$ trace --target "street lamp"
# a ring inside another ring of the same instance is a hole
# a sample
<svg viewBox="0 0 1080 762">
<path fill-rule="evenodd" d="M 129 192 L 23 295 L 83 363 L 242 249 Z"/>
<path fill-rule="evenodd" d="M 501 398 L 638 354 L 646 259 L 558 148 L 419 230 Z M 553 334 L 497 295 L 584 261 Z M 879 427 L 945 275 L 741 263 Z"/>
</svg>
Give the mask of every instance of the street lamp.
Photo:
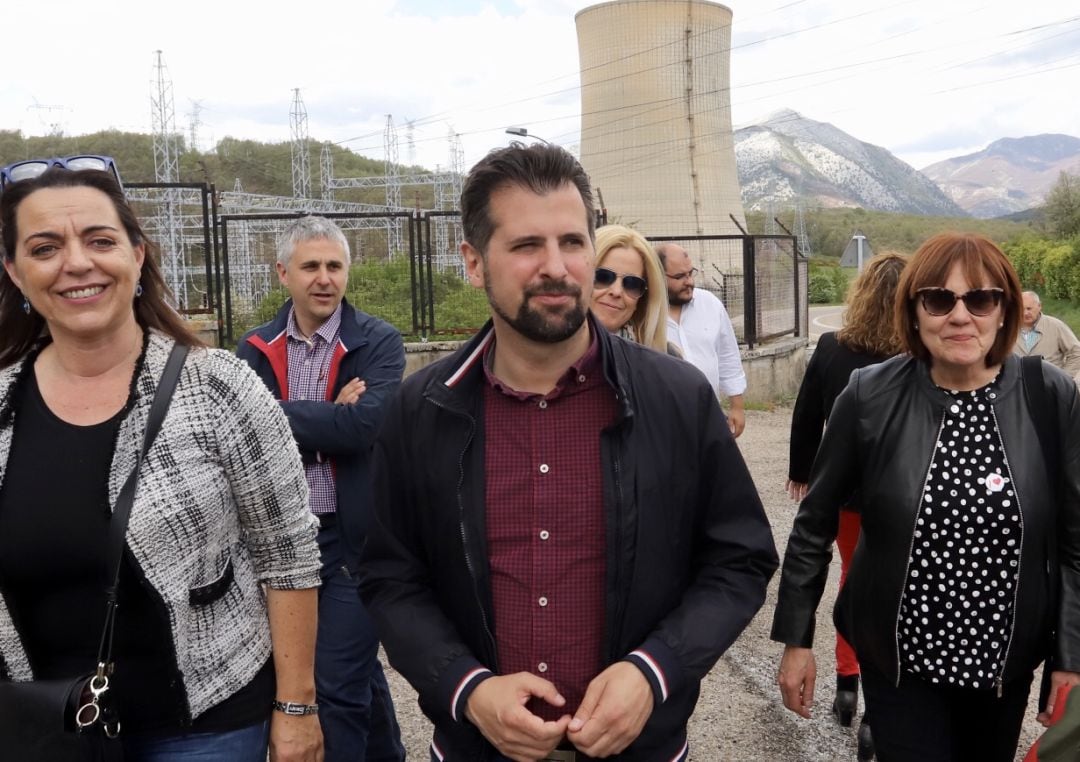
<svg viewBox="0 0 1080 762">
<path fill-rule="evenodd" d="M 547 140 L 541 137 L 528 132 L 527 128 L 518 126 L 506 128 L 505 132 L 508 134 L 521 137 L 530 137 L 549 145 L 554 145 Z"/>
</svg>

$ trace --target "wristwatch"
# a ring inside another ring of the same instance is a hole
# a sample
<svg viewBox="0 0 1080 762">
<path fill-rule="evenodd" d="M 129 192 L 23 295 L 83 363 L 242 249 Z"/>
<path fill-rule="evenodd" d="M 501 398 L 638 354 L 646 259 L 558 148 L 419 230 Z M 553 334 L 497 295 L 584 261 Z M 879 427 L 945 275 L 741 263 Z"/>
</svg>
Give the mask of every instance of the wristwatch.
<svg viewBox="0 0 1080 762">
<path fill-rule="evenodd" d="M 287 715 L 294 716 L 304 716 L 318 713 L 319 709 L 318 704 L 307 704 L 292 702 L 282 702 L 275 699 L 272 703 L 272 708 Z"/>
</svg>

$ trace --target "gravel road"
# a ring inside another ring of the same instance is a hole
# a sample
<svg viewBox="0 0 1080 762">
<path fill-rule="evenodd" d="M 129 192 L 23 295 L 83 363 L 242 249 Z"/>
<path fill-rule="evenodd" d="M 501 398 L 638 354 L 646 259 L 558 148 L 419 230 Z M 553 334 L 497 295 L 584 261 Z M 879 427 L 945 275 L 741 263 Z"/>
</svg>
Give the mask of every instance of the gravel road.
<svg viewBox="0 0 1080 762">
<path fill-rule="evenodd" d="M 819 613 L 816 655 L 818 660 L 817 707 L 812 720 L 804 720 L 783 708 L 774 680 L 781 650 L 768 636 L 776 592 L 776 577 L 771 584 L 766 604 L 734 646 L 724 655 L 702 685 L 702 694 L 689 726 L 691 758 L 699 762 L 826 762 L 856 760 L 854 730 L 837 727 L 828 709 L 833 697 L 834 665 L 831 612 L 839 576 L 839 556 L 835 554 L 833 571 Z M 784 490 L 791 408 L 778 408 L 773 411 L 747 411 L 746 431 L 738 441 L 771 521 L 778 549 L 783 552 L 795 510 Z M 409 760 L 427 760 L 430 726 L 417 707 L 414 690 L 391 668 L 387 671 Z M 1035 721 L 1034 700 L 1021 737 L 1019 761 L 1042 729 Z"/>
</svg>

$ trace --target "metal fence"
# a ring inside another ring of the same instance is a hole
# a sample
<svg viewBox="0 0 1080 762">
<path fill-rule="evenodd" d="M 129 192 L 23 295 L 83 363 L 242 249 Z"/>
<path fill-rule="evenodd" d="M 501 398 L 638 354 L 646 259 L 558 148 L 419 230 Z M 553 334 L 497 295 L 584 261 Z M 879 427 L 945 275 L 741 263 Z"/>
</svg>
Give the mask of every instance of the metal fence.
<svg viewBox="0 0 1080 762">
<path fill-rule="evenodd" d="M 215 194 L 213 186 L 193 183 L 130 183 L 125 186 L 125 193 L 148 239 L 156 244 L 159 250 L 159 263 L 166 283 L 174 295 L 177 307 L 182 313 L 192 315 L 218 315 L 216 256 L 213 204 Z"/>
<path fill-rule="evenodd" d="M 206 184 L 145 183 L 128 185 L 126 190 L 149 238 L 160 246 L 162 270 L 182 313 L 216 318 L 219 343 L 230 348 L 244 331 L 270 319 L 287 297 L 275 271 L 276 240 L 288 223 L 305 213 L 220 214 L 214 187 Z M 352 253 L 348 294 L 358 307 L 388 321 L 409 339 L 462 338 L 475 332 L 489 316 L 485 293 L 467 284 L 459 246 L 463 237 L 459 211 L 409 211 L 369 213 L 346 212 L 324 213 L 343 229 Z M 807 260 L 798 253 L 794 236 L 654 236 L 652 242 L 669 241 L 685 246 L 701 272 L 695 286 L 711 290 L 725 303 L 740 343 L 750 346 L 785 335 L 808 336 Z M 598 227 L 607 221 L 598 214 Z"/>
<path fill-rule="evenodd" d="M 731 318 L 738 342 L 751 348 L 761 342 L 787 335 L 806 336 L 808 331 L 807 260 L 798 253 L 795 237 L 778 235 L 760 236 L 740 235 L 657 236 L 648 238 L 652 243 L 673 242 L 685 248 L 701 273 L 695 279 L 695 287 L 708 289 L 721 299 Z"/>
</svg>

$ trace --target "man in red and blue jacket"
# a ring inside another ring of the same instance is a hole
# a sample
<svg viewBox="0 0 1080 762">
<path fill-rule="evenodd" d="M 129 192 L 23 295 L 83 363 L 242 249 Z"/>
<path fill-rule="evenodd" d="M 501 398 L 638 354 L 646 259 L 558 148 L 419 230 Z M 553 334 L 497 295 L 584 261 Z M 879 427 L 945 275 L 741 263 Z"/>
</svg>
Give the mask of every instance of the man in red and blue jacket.
<svg viewBox="0 0 1080 762">
<path fill-rule="evenodd" d="M 378 641 L 374 626 L 357 593 L 358 555 L 366 535 L 371 513 L 370 454 L 386 402 L 398 391 L 404 370 L 404 350 L 400 334 L 391 325 L 354 308 L 344 299 L 349 267 L 348 242 L 336 224 L 322 217 L 304 217 L 291 224 L 278 242 L 277 274 L 291 296 L 272 321 L 254 329 L 242 338 L 236 354 L 249 363 L 279 400 L 304 461 L 312 511 L 320 518 L 319 543 L 322 569 L 316 650 L 314 696 L 278 696 L 278 701 L 304 705 L 319 713 L 325 741 L 326 760 L 404 760 L 404 752 L 385 676 L 377 659 Z"/>
</svg>

